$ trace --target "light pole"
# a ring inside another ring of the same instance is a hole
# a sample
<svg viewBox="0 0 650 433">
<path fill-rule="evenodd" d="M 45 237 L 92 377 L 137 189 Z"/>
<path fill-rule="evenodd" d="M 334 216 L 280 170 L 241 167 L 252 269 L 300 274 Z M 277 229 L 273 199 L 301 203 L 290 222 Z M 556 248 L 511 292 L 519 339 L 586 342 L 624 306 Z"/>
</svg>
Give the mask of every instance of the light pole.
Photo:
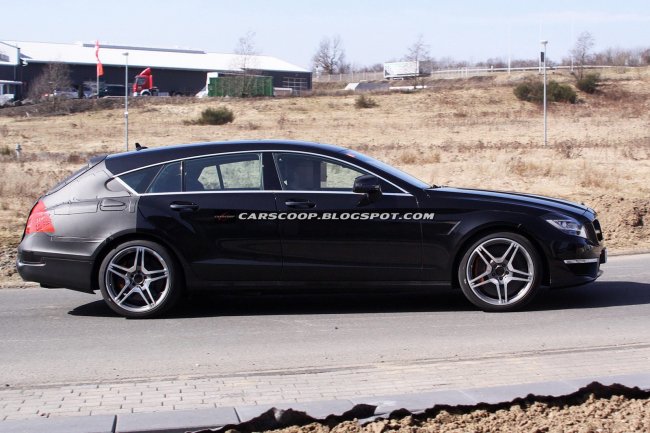
<svg viewBox="0 0 650 433">
<path fill-rule="evenodd" d="M 548 41 L 543 39 L 541 42 L 543 50 L 540 54 L 541 63 L 543 68 L 543 112 L 544 134 L 544 145 L 547 146 L 547 87 L 546 64 L 546 48 Z"/>
<path fill-rule="evenodd" d="M 125 92 L 124 105 L 125 109 L 124 113 L 125 123 L 125 148 L 128 152 L 128 131 L 129 127 L 128 120 L 128 96 L 129 92 L 128 79 L 128 57 L 129 53 L 127 52 L 122 53 L 125 57 Z"/>
</svg>

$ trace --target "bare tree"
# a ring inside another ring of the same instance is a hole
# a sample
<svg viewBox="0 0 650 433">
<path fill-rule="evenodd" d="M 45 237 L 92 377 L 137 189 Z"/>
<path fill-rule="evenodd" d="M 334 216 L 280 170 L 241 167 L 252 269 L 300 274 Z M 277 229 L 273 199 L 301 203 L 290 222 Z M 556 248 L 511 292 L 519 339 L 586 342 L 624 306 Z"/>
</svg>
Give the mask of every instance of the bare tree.
<svg viewBox="0 0 650 433">
<path fill-rule="evenodd" d="M 317 50 L 317 51 L 313 57 L 313 66 L 314 70 L 319 70 L 327 74 L 344 73 L 349 68 L 345 61 L 345 53 L 340 36 L 337 35 L 331 38 L 329 37 L 324 37 L 321 41 Z"/>
<path fill-rule="evenodd" d="M 650 64 L 650 48 L 642 51 L 641 50 L 640 57 L 640 61 L 646 64 L 646 65 Z"/>
<path fill-rule="evenodd" d="M 423 62 L 428 62 L 426 70 L 430 72 L 431 63 L 430 65 L 430 58 L 429 45 L 424 42 L 424 38 L 422 34 L 419 34 L 417 39 L 408 49 L 407 55 L 403 58 L 407 61 L 411 61 L 416 62 L 415 81 L 415 86 L 422 86 L 424 81 L 420 78 L 422 69 L 420 64 Z"/>
<path fill-rule="evenodd" d="M 240 37 L 234 51 L 236 57 L 232 66 L 241 70 L 241 80 L 237 80 L 237 85 L 241 87 L 241 92 L 237 91 L 243 96 L 251 96 L 255 80 L 254 76 L 258 74 L 258 63 L 257 59 L 258 51 L 255 41 L 256 32 L 247 31 L 246 34 Z"/>
<path fill-rule="evenodd" d="M 429 45 L 424 42 L 423 34 L 419 34 L 417 39 L 408 49 L 407 55 L 405 56 L 405 60 L 410 61 L 426 61 L 430 60 L 430 54 L 429 49 L 430 49 Z"/>
<path fill-rule="evenodd" d="M 40 100 L 47 96 L 51 98 L 55 90 L 68 90 L 72 87 L 70 67 L 66 64 L 62 63 L 49 63 L 44 68 L 42 73 L 33 80 L 29 87 L 29 98 L 35 100 Z"/>
<path fill-rule="evenodd" d="M 594 45 L 594 39 L 590 32 L 582 32 L 578 37 L 574 46 L 571 51 L 572 58 L 577 65 L 578 69 L 578 79 L 582 79 L 584 72 L 584 67 L 587 63 L 589 59 L 590 52 Z"/>
<path fill-rule="evenodd" d="M 238 43 L 234 52 L 239 57 L 237 66 L 243 69 L 257 68 L 255 58 L 258 54 L 258 52 L 255 41 L 256 32 L 248 31 L 247 33 L 238 39 Z"/>
</svg>

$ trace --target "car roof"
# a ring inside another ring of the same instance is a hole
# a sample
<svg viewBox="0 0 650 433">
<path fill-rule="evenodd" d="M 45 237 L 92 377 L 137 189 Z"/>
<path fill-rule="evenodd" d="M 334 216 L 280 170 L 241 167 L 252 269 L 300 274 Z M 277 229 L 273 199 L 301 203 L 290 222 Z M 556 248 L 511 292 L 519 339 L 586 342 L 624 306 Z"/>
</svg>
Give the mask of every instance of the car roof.
<svg viewBox="0 0 650 433">
<path fill-rule="evenodd" d="M 114 174 L 118 174 L 142 167 L 174 160 L 221 153 L 244 151 L 269 151 L 273 150 L 284 151 L 294 151 L 313 152 L 332 155 L 348 150 L 342 147 L 326 144 L 302 141 L 282 140 L 248 140 L 244 141 L 228 141 L 184 144 L 151 148 L 108 155 L 105 163 L 108 170 Z"/>
</svg>

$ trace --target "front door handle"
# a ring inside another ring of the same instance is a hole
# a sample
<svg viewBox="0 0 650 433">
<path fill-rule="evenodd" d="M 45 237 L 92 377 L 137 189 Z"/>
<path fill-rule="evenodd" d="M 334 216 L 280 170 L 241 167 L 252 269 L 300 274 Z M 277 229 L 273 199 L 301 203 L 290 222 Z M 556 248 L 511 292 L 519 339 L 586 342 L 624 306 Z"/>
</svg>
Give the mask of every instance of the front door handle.
<svg viewBox="0 0 650 433">
<path fill-rule="evenodd" d="M 199 205 L 195 203 L 189 202 L 179 201 L 175 201 L 170 204 L 170 208 L 177 211 L 188 210 L 196 211 L 199 207 Z"/>
<path fill-rule="evenodd" d="M 308 209 L 313 208 L 317 205 L 316 204 L 308 200 L 292 199 L 288 199 L 290 200 L 285 201 L 285 205 L 290 208 L 299 209 Z"/>
</svg>

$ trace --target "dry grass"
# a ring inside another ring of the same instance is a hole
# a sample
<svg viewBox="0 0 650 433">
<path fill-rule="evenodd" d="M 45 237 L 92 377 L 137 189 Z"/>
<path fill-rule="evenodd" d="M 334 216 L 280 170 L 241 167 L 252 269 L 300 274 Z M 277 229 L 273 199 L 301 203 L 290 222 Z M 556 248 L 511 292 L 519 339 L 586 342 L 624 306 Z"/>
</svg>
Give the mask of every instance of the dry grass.
<svg viewBox="0 0 650 433">
<path fill-rule="evenodd" d="M 549 146 L 542 144 L 542 113 L 538 106 L 516 100 L 511 88 L 524 77 L 514 75 L 465 80 L 437 80 L 427 91 L 411 93 L 378 93 L 371 96 L 379 105 L 371 110 L 355 109 L 355 95 L 346 92 L 301 98 L 224 100 L 217 101 L 235 112 L 235 122 L 217 127 L 183 124 L 183 119 L 194 118 L 215 102 L 185 98 L 150 98 L 146 101 L 139 100 L 130 107 L 130 139 L 150 147 L 202 141 L 271 138 L 309 140 L 339 144 L 361 151 L 393 164 L 430 183 L 504 190 L 516 190 L 562 197 L 592 205 L 601 211 L 610 246 L 617 248 L 650 248 L 650 223 L 634 227 L 625 225 L 626 215 L 641 206 L 647 206 L 650 195 L 650 109 L 650 72 L 646 69 L 623 73 L 603 73 L 605 84 L 600 95 L 579 94 L 580 103 L 574 105 L 550 104 L 548 121 Z M 123 110 L 117 107 L 58 116 L 42 116 L 33 110 L 28 114 L 0 110 L 0 148 L 8 148 L 12 152 L 0 156 L 0 170 L 4 179 L 0 186 L 0 245 L 11 248 L 17 244 L 27 212 L 34 199 L 56 180 L 77 167 L 90 154 L 121 151 L 123 147 Z M 13 153 L 16 142 L 23 146 L 24 163 L 15 163 Z M 555 75 L 557 81 L 570 81 L 570 77 Z"/>
</svg>

